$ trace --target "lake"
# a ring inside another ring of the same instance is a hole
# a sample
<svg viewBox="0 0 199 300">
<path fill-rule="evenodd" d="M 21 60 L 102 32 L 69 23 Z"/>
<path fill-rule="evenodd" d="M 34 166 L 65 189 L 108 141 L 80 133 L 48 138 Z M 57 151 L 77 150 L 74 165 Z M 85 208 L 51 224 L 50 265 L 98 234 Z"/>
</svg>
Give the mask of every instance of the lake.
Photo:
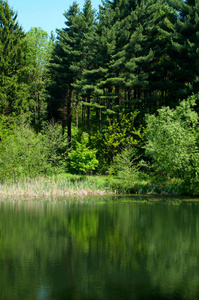
<svg viewBox="0 0 199 300">
<path fill-rule="evenodd" d="M 109 300 L 136 299 L 199 299 L 199 199 L 146 196 L 118 196 L 108 197 L 88 197 L 87 198 L 13 201 L 9 200 L 0 202 L 0 300 L 60 300 L 65 299 L 84 300 L 105 299 Z"/>
</svg>

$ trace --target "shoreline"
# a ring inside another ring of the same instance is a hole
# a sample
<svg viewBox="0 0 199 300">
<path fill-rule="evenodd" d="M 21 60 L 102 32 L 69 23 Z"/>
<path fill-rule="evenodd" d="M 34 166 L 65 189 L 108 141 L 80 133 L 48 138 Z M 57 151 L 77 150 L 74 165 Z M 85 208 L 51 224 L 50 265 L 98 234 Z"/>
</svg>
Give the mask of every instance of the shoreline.
<svg viewBox="0 0 199 300">
<path fill-rule="evenodd" d="M 0 198 L 12 198 L 10 197 L 18 198 L 22 197 L 23 198 L 29 197 L 30 198 L 40 198 L 72 196 L 107 195 L 112 195 L 117 193 L 110 188 L 111 187 L 104 184 L 100 184 L 97 180 L 92 180 L 86 177 L 83 181 L 80 177 L 74 176 L 74 179 L 68 178 L 63 179 L 55 178 L 48 178 L 40 177 L 42 178 L 19 180 L 18 182 L 2 183 L 0 185 Z"/>
<path fill-rule="evenodd" d="M 198 194 L 190 193 L 175 183 L 169 183 L 161 184 L 155 183 L 149 180 L 142 180 L 141 178 L 135 182 L 128 182 L 128 185 L 123 184 L 121 180 L 119 180 L 115 177 L 105 176 L 101 175 L 95 176 L 91 176 L 83 175 L 85 176 L 66 174 L 63 174 L 51 177 L 40 177 L 33 179 L 21 179 L 15 182 L 10 182 L 0 183 L 0 199 L 11 198 L 32 198 L 30 199 L 39 198 L 74 197 L 78 196 L 83 197 L 89 196 L 114 195 L 149 195 L 172 196 L 193 196 L 197 197 Z"/>
</svg>

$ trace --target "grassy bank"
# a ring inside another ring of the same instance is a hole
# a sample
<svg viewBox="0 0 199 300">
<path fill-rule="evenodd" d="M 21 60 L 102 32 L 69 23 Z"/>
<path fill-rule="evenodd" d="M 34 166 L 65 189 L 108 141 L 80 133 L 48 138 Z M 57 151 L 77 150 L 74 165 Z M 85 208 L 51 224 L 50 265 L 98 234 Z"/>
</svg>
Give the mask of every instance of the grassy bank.
<svg viewBox="0 0 199 300">
<path fill-rule="evenodd" d="M 21 179 L 16 182 L 2 183 L 0 185 L 0 197 L 50 197 L 73 196 L 80 195 L 84 196 L 89 195 L 96 195 L 111 194 L 116 192 L 111 188 L 109 181 L 105 177 L 95 176 L 79 176 L 66 174 L 49 177 L 42 177 L 34 179 Z"/>
<path fill-rule="evenodd" d="M 16 182 L 2 183 L 0 185 L 0 198 L 7 197 L 17 198 L 22 197 L 30 198 L 51 197 L 74 196 L 100 195 L 111 194 L 149 194 L 186 195 L 191 194 L 184 186 L 181 181 L 175 179 L 167 180 L 159 177 L 147 176 L 141 176 L 136 181 L 130 180 L 125 181 L 113 176 L 82 176 L 67 174 L 60 174 L 60 175 L 49 177 L 42 177 L 35 179 L 22 179 Z"/>
</svg>

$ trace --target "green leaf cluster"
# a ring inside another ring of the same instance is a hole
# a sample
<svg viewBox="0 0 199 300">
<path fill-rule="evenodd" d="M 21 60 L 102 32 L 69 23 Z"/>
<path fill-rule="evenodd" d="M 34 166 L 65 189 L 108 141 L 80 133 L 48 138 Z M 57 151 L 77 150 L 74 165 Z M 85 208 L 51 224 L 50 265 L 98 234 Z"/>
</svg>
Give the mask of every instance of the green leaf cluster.
<svg viewBox="0 0 199 300">
<path fill-rule="evenodd" d="M 147 123 L 147 135 L 146 133 L 147 140 L 145 148 L 146 150 L 146 155 L 152 158 L 152 163 L 155 171 L 164 175 L 182 179 L 189 187 L 193 184 L 196 185 L 199 181 L 199 155 L 198 140 L 199 134 L 197 126 L 199 118 L 198 114 L 194 111 L 193 107 L 195 104 L 196 99 L 198 99 L 198 95 L 195 95 L 181 102 L 179 106 L 174 109 L 167 107 L 160 109 L 156 115 L 148 115 L 146 119 Z"/>
<path fill-rule="evenodd" d="M 25 40 L 25 35 L 17 21 L 17 15 L 9 6 L 8 2 L 0 0 L 0 5 L 0 113 L 8 116 L 8 115 L 12 114 L 16 116 L 23 114 L 28 114 L 29 109 L 28 104 L 28 86 L 27 82 L 26 69 L 27 65 L 26 56 L 27 46 Z"/>
<path fill-rule="evenodd" d="M 53 121 L 47 123 L 44 128 L 44 139 L 45 151 L 48 158 L 48 162 L 50 163 L 52 172 L 57 173 L 66 172 L 67 168 L 68 158 L 68 142 L 66 134 L 63 134 L 62 130 L 62 126 L 58 124 Z"/>
<path fill-rule="evenodd" d="M 16 180 L 22 177 L 26 177 L 33 178 L 39 174 L 46 174 L 50 167 L 47 157 L 43 140 L 43 136 L 41 134 L 37 134 L 31 129 L 29 125 L 22 124 L 13 130 L 12 134 L 2 141 L 0 145 L 0 180 Z"/>
<path fill-rule="evenodd" d="M 112 174 L 116 175 L 120 182 L 120 187 L 121 185 L 125 191 L 125 188 L 128 192 L 133 187 L 139 177 L 140 174 L 139 169 L 139 165 L 138 161 L 139 156 L 136 150 L 137 149 L 131 148 L 127 149 L 127 148 L 122 151 L 122 152 L 118 154 L 113 158 L 113 162 L 110 167 L 109 169 L 109 173 Z"/>
<path fill-rule="evenodd" d="M 40 175 L 48 175 L 52 173 L 65 172 L 67 167 L 67 153 L 68 149 L 67 144 L 67 137 L 62 134 L 62 127 L 52 122 L 46 125 L 44 133 L 37 133 L 27 124 L 23 123 L 10 129 L 9 134 L 4 136 L 0 144 L 0 180 L 17 180 L 21 178 L 34 178 Z"/>
<path fill-rule="evenodd" d="M 70 161 L 70 165 L 75 172 L 81 173 L 85 173 L 90 172 L 93 170 L 97 167 L 99 162 L 96 158 L 96 154 L 97 150 L 95 149 L 91 149 L 87 146 L 88 142 L 88 134 L 84 132 L 82 135 L 81 140 L 81 142 L 76 141 L 76 148 L 72 150 L 71 151 L 69 154 Z"/>
<path fill-rule="evenodd" d="M 127 113 L 120 113 L 119 117 L 119 121 L 115 118 L 108 118 L 108 124 L 106 132 L 104 134 L 104 142 L 109 152 L 110 151 L 111 152 L 111 156 L 113 156 L 120 152 L 128 145 L 132 147 L 135 147 L 140 148 L 143 141 L 145 131 L 143 126 L 137 126 L 136 122 L 136 118 L 139 114 L 138 110 L 133 112 Z"/>
</svg>

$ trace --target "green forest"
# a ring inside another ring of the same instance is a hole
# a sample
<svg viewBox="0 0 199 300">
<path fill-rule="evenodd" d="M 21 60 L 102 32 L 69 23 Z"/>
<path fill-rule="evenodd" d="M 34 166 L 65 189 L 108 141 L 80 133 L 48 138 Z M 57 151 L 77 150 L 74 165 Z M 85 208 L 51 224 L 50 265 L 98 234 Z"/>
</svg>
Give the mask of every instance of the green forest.
<svg viewBox="0 0 199 300">
<path fill-rule="evenodd" d="M 85 0 L 82 11 L 76 1 L 64 12 L 65 24 L 50 36 L 41 28 L 33 27 L 26 34 L 21 26 L 16 13 L 9 5 L 7 1 L 0 0 L 0 183 L 51 176 L 74 176 L 79 180 L 89 175 L 110 183 L 117 192 L 157 192 L 199 195 L 199 84 L 199 0 L 104 0 L 97 11 L 92 8 L 91 0 Z"/>
</svg>

